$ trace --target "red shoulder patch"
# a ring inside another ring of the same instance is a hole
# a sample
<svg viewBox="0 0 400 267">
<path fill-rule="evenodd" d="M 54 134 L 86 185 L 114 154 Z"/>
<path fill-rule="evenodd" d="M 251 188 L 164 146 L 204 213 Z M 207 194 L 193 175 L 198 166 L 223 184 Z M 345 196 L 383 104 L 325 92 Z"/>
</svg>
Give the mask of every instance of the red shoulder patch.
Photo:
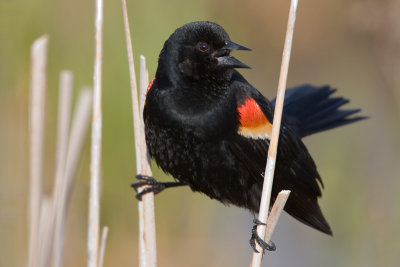
<svg viewBox="0 0 400 267">
<path fill-rule="evenodd" d="M 271 133 L 272 129 L 272 125 L 266 117 L 261 109 L 257 103 L 253 98 L 247 98 L 244 103 L 240 105 L 237 109 L 238 110 L 239 118 L 240 125 L 238 129 L 238 133 L 243 136 L 252 138 L 257 139 L 261 139 L 270 138 Z"/>
<path fill-rule="evenodd" d="M 147 96 L 147 95 L 150 90 L 151 89 L 156 78 L 154 77 L 150 82 L 148 85 L 146 93 L 146 98 Z M 145 107 L 146 104 L 146 99 L 144 105 Z"/>
<path fill-rule="evenodd" d="M 147 95 L 151 88 L 156 78 L 154 77 L 150 82 L 147 88 L 146 95 Z"/>
</svg>

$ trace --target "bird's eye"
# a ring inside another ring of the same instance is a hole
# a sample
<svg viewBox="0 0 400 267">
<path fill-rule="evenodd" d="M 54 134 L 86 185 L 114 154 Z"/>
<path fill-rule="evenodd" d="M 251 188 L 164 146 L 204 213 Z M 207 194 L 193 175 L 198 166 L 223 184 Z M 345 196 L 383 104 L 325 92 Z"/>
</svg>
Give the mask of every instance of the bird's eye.
<svg viewBox="0 0 400 267">
<path fill-rule="evenodd" d="M 208 44 L 204 42 L 200 42 L 198 45 L 198 49 L 202 52 L 205 52 L 209 50 L 209 46 Z"/>
</svg>

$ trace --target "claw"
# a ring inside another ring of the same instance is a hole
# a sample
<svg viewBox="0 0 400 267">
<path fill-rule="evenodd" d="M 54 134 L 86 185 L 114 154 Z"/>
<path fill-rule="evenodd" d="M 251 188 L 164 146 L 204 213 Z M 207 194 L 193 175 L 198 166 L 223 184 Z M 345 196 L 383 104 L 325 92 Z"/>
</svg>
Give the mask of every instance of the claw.
<svg viewBox="0 0 400 267">
<path fill-rule="evenodd" d="M 257 219 L 254 219 L 254 225 L 252 228 L 252 235 L 250 241 L 250 245 L 252 248 L 254 252 L 259 253 L 259 252 L 256 248 L 256 242 L 260 245 L 263 250 L 263 254 L 265 250 L 271 251 L 275 251 L 276 249 L 274 242 L 270 241 L 271 245 L 266 242 L 258 235 L 257 230 L 257 226 L 260 225 L 264 225 L 266 224 L 262 222 Z"/>
<path fill-rule="evenodd" d="M 132 183 L 131 186 L 137 192 L 136 197 L 140 202 L 142 200 L 142 196 L 148 193 L 152 192 L 155 194 L 159 193 L 165 189 L 165 185 L 164 184 L 159 182 L 155 179 L 152 177 L 144 175 L 138 174 L 136 177 L 137 180 L 138 178 L 138 182 Z M 139 189 L 143 187 L 143 186 L 147 186 L 145 188 L 139 192 Z"/>
</svg>

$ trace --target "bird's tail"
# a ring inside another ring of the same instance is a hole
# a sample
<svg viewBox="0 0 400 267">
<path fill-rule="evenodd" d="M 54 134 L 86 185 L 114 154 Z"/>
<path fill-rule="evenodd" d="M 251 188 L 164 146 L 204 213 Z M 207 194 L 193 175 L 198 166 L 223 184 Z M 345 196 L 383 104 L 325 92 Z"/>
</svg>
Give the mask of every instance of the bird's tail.
<svg viewBox="0 0 400 267">
<path fill-rule="evenodd" d="M 311 85 L 302 85 L 287 90 L 285 96 L 285 101 L 283 113 L 285 118 L 293 127 L 296 132 L 302 137 L 358 121 L 368 117 L 362 116 L 351 116 L 361 111 L 361 109 L 351 109 L 343 110 L 339 108 L 350 101 L 348 99 L 341 97 L 330 97 L 337 90 L 327 86 L 316 87 Z M 275 105 L 275 100 L 272 101 L 273 105 Z"/>
</svg>

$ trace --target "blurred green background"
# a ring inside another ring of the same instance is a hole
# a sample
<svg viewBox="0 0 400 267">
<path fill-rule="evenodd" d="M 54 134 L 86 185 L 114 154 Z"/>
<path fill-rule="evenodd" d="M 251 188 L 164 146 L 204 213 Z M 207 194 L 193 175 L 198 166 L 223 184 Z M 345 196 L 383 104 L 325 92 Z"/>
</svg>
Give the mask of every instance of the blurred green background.
<svg viewBox="0 0 400 267">
<path fill-rule="evenodd" d="M 371 116 L 369 120 L 307 138 L 305 142 L 314 158 L 325 183 L 324 197 L 319 202 L 335 234 L 331 238 L 305 226 L 284 214 L 273 237 L 278 249 L 264 258 L 263 266 L 398 266 L 400 259 L 400 207 L 400 141 L 400 2 L 395 0 L 346 0 L 326 1 L 308 0 L 299 3 L 288 85 L 293 86 L 301 83 L 326 84 L 339 88 L 338 94 L 352 99 L 348 107 L 363 107 L 363 114 Z M 27 0 L 0 0 L 0 266 L 24 266 L 27 258 L 28 150 L 28 122 L 30 46 L 37 37 L 47 33 L 50 38 L 46 116 L 44 191 L 50 195 L 53 183 L 59 71 L 66 69 L 73 70 L 75 77 L 75 98 L 81 86 L 92 84 L 94 45 L 94 1 Z M 252 52 L 238 52 L 236 56 L 254 69 L 241 71 L 246 78 L 269 98 L 274 97 L 277 87 L 289 2 L 280 0 L 262 1 L 217 0 L 187 1 L 181 0 L 151 1 L 128 1 L 136 61 L 141 53 L 147 57 L 150 75 L 154 76 L 158 55 L 164 42 L 174 29 L 190 21 L 209 20 L 222 25 L 234 41 L 251 48 Z M 110 227 L 104 266 L 137 266 L 137 203 L 130 185 L 136 173 L 128 69 L 120 1 L 105 0 L 104 30 L 103 137 L 101 223 Z M 157 241 L 159 266 L 249 266 L 251 250 L 248 244 L 252 219 L 250 214 L 235 207 L 226 207 L 186 188 L 169 189 L 156 197 Z M 85 266 L 89 180 L 89 143 L 87 138 L 83 156 L 79 166 L 68 217 L 65 251 L 65 266 Z M 164 180 L 172 179 L 153 166 L 155 177 Z"/>
</svg>

